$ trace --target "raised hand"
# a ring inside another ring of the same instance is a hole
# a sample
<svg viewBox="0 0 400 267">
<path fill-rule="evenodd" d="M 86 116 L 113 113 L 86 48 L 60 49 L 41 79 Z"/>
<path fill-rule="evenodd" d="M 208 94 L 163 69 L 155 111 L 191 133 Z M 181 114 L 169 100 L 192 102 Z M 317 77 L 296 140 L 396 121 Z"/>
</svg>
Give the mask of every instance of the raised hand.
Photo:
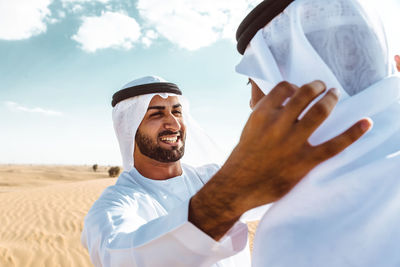
<svg viewBox="0 0 400 267">
<path fill-rule="evenodd" d="M 329 115 L 338 101 L 338 96 L 335 89 L 329 90 L 325 96 L 311 107 L 301 120 L 297 118 L 313 100 L 326 91 L 325 85 L 321 81 L 316 81 L 297 89 L 289 83 L 283 82 L 276 87 L 256 105 L 255 109 L 245 127 L 239 144 L 229 159 L 235 160 L 233 165 L 227 166 L 246 169 L 246 176 L 251 178 L 242 177 L 241 181 L 245 181 L 242 186 L 248 186 L 251 197 L 255 194 L 254 203 L 263 204 L 275 201 L 292 189 L 307 173 L 317 165 L 339 153 L 358 139 L 370 128 L 371 122 L 366 119 L 361 120 L 342 134 L 323 144 L 314 147 L 309 144 L 308 139 L 311 135 Z M 283 107 L 282 103 L 289 97 L 291 97 L 288 103 Z M 226 171 L 225 166 L 220 171 Z M 268 192 L 262 188 L 269 188 Z M 258 197 L 256 191 L 261 193 Z M 226 163 L 231 165 L 231 160 Z"/>
<path fill-rule="evenodd" d="M 316 81 L 298 88 L 286 82 L 279 83 L 268 95 L 263 97 L 256 105 L 243 131 L 239 143 L 219 172 L 192 198 L 189 213 L 189 220 L 205 232 L 217 240 L 221 237 L 245 211 L 258 206 L 276 201 L 288 192 L 310 171 L 320 163 L 334 156 L 359 139 L 371 126 L 371 121 L 367 119 L 362 119 L 342 134 L 318 146 L 309 145 L 308 138 L 329 115 L 338 101 L 338 96 L 336 90 L 332 89 L 308 110 L 306 114 L 299 120 L 299 116 L 313 100 L 326 91 L 326 86 L 321 81 Z M 289 98 L 287 105 L 282 104 Z"/>
<path fill-rule="evenodd" d="M 398 55 L 396 55 L 395 58 L 397 70 L 400 72 L 400 56 Z"/>
</svg>

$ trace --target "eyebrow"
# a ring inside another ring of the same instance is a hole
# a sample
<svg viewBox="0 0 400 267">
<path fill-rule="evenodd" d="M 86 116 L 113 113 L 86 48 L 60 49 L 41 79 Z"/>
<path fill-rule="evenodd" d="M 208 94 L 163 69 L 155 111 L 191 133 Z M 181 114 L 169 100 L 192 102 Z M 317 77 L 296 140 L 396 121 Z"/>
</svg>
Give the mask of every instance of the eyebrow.
<svg viewBox="0 0 400 267">
<path fill-rule="evenodd" d="M 152 106 L 148 107 L 148 110 L 155 109 L 160 110 L 164 110 L 165 108 L 165 106 Z"/>
<path fill-rule="evenodd" d="M 173 108 L 177 108 L 182 107 L 182 105 L 178 103 L 178 104 L 173 105 Z"/>
<path fill-rule="evenodd" d="M 158 110 L 164 110 L 165 108 L 165 106 L 149 106 L 147 110 L 155 109 Z M 173 109 L 175 109 L 181 107 L 182 107 L 181 104 L 178 103 L 178 104 L 173 105 Z"/>
</svg>

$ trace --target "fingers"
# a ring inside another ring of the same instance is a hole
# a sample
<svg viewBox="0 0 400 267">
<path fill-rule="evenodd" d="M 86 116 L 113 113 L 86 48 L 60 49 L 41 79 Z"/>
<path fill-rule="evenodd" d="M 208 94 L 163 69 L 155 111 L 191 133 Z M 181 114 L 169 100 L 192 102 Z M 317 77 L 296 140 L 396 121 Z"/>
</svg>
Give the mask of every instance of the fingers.
<svg viewBox="0 0 400 267">
<path fill-rule="evenodd" d="M 325 84 L 321 81 L 315 81 L 301 87 L 293 96 L 289 101 L 285 107 L 287 115 L 291 121 L 296 121 L 305 108 L 316 98 L 326 90 Z"/>
<path fill-rule="evenodd" d="M 302 137 L 308 138 L 325 120 L 330 114 L 339 100 L 339 93 L 337 89 L 330 89 L 325 96 L 311 107 L 304 116 L 297 124 L 298 130 L 295 131 L 304 136 Z"/>
<path fill-rule="evenodd" d="M 397 70 L 400 72 L 400 56 L 398 55 L 396 55 L 395 58 Z"/>
<path fill-rule="evenodd" d="M 282 108 L 282 104 L 295 93 L 297 87 L 287 82 L 281 82 L 272 89 L 268 95 L 262 97 L 254 107 L 253 111 L 247 124 L 245 128 L 255 133 L 261 130 L 263 137 L 266 128 L 271 129 L 269 132 L 275 134 L 286 131 L 292 124 L 288 123 L 284 120 L 280 120 L 282 117 L 281 112 L 285 110 Z M 245 131 L 244 130 L 240 139 L 243 140 Z M 283 121 L 285 124 L 280 125 Z M 274 123 L 278 123 L 278 125 L 274 125 Z"/>
<path fill-rule="evenodd" d="M 362 119 L 347 130 L 343 133 L 336 137 L 318 146 L 314 147 L 314 158 L 317 164 L 326 160 L 334 156 L 342 151 L 348 147 L 356 141 L 372 127 L 372 121 L 369 119 Z"/>
<path fill-rule="evenodd" d="M 281 82 L 271 90 L 269 94 L 265 97 L 265 104 L 269 106 L 269 107 L 276 108 L 281 107 L 285 100 L 289 98 L 294 95 L 298 88 L 298 87 L 294 85 L 287 82 Z"/>
</svg>

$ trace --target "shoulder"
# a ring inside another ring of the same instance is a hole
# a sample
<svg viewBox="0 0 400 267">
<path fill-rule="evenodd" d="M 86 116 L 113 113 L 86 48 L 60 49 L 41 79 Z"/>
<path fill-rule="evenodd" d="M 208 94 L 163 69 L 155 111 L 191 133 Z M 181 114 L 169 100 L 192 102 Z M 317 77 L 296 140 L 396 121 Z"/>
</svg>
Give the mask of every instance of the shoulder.
<svg viewBox="0 0 400 267">
<path fill-rule="evenodd" d="M 86 215 L 84 220 L 85 228 L 89 228 L 96 233 L 99 231 L 103 233 L 113 232 L 117 229 L 123 229 L 127 228 L 134 230 L 151 220 L 157 218 L 164 210 L 153 197 L 142 190 L 139 190 L 125 186 L 114 185 L 105 189 L 101 195 L 94 203 Z"/>
<path fill-rule="evenodd" d="M 105 213 L 112 211 L 120 210 L 124 208 L 129 205 L 131 205 L 136 202 L 137 195 L 126 187 L 117 185 L 107 187 L 100 196 L 94 203 L 89 211 L 88 215 L 92 214 Z"/>
<path fill-rule="evenodd" d="M 189 165 L 183 164 L 182 165 L 182 166 L 185 172 L 188 173 L 190 172 L 197 175 L 204 183 L 208 182 L 208 181 L 220 168 L 221 167 L 217 164 L 209 164 L 203 165 L 199 167 L 194 167 Z"/>
<path fill-rule="evenodd" d="M 217 164 L 207 164 L 196 168 L 196 171 L 201 174 L 210 175 L 210 174 L 213 175 L 222 167 Z"/>
<path fill-rule="evenodd" d="M 139 184 L 135 182 L 131 175 L 127 172 L 123 172 L 119 177 L 115 185 L 110 186 L 105 189 L 96 201 L 95 201 L 88 214 L 99 214 L 97 213 L 105 214 L 109 212 L 121 212 L 125 210 L 129 207 L 129 210 L 136 209 L 145 204 L 148 204 L 149 200 L 148 192 Z"/>
</svg>

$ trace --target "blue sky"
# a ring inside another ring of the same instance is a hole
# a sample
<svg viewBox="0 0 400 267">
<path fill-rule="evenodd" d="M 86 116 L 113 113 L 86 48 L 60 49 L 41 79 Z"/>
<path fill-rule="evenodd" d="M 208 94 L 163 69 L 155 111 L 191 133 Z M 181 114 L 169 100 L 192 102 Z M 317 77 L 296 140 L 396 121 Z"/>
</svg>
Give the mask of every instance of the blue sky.
<svg viewBox="0 0 400 267">
<path fill-rule="evenodd" d="M 110 101 L 113 93 L 132 79 L 151 74 L 158 75 L 179 85 L 190 102 L 192 114 L 205 129 L 220 145 L 225 152 L 233 147 L 250 112 L 248 105 L 250 93 L 246 78 L 234 73 L 234 66 L 241 59 L 235 48 L 234 35 L 238 23 L 259 0 L 168 0 L 134 0 L 130 1 L 116 0 L 18 0 L 12 1 L 0 0 L 0 163 L 91 164 L 120 164 L 121 160 L 112 126 Z M 396 27 L 400 5 L 397 0 L 386 0 L 380 9 L 388 26 L 393 52 L 400 52 L 399 32 Z"/>
</svg>

